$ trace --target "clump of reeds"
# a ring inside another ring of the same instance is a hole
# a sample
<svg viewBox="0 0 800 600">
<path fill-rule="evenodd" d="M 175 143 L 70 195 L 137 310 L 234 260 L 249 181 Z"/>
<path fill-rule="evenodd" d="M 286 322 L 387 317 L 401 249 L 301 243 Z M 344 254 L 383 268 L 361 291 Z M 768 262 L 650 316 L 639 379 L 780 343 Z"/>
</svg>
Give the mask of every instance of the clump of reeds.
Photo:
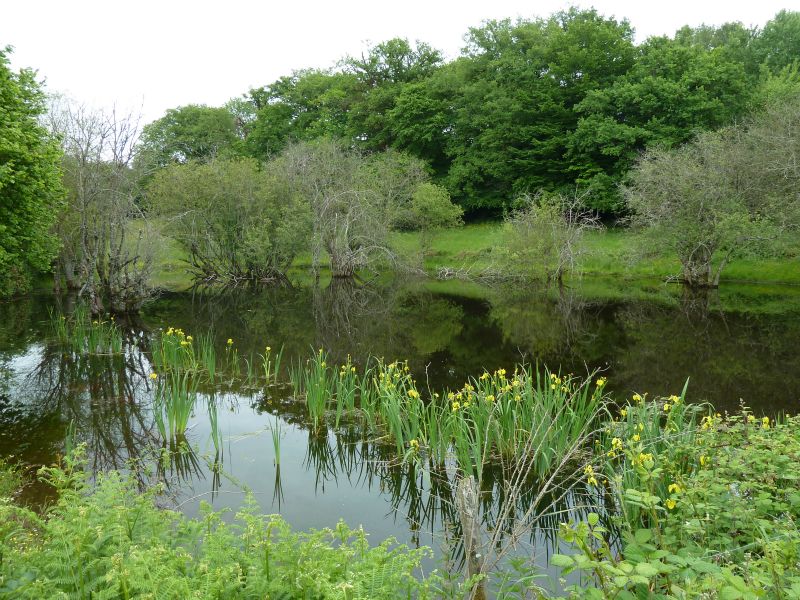
<svg viewBox="0 0 800 600">
<path fill-rule="evenodd" d="M 113 316 L 108 319 L 92 318 L 87 308 L 82 304 L 78 304 L 73 312 L 68 316 L 55 312 L 50 312 L 51 328 L 58 343 L 71 348 L 79 354 L 92 355 L 113 355 L 123 353 L 123 335 Z"/>
<path fill-rule="evenodd" d="M 524 448 L 536 448 L 532 468 L 542 476 L 552 471 L 553 465 L 582 439 L 604 405 L 604 380 L 558 374 L 524 365 L 517 366 L 510 376 L 503 368 L 471 379 L 459 390 L 422 395 L 410 373 L 407 363 L 375 360 L 360 373 L 350 360 L 338 367 L 329 364 L 327 354 L 321 349 L 303 365 L 291 369 L 290 374 L 296 397 L 304 399 L 315 431 L 324 424 L 326 412 L 332 413 L 334 425 L 338 426 L 345 415 L 361 418 L 370 428 L 390 439 L 399 454 L 407 459 L 423 454 L 426 461 L 440 467 L 453 460 L 465 474 L 479 477 L 482 466 L 491 461 L 517 459 Z"/>
<path fill-rule="evenodd" d="M 165 374 L 156 378 L 154 410 L 154 418 L 159 432 L 164 440 L 174 440 L 184 436 L 197 398 L 197 382 L 188 371 L 177 372 L 168 370 Z"/>
</svg>

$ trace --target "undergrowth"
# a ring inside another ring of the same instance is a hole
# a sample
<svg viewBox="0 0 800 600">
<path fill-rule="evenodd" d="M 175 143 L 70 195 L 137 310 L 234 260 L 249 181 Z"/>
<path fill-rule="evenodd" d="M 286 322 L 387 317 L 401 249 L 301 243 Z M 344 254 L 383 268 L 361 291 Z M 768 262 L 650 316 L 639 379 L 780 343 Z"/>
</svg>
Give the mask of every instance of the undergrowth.
<svg viewBox="0 0 800 600">
<path fill-rule="evenodd" d="M 800 416 L 776 421 L 766 416 L 757 417 L 744 408 L 740 415 L 708 414 L 695 422 L 696 411 L 686 407 L 682 395 L 649 403 L 637 395 L 634 403 L 625 407 L 620 420 L 611 424 L 606 445 L 598 445 L 595 461 L 604 465 L 597 470 L 588 464 L 586 473 L 592 487 L 610 496 L 615 509 L 605 515 L 592 512 L 584 522 L 562 524 L 560 537 L 571 545 L 575 553 L 554 555 L 550 562 L 568 572 L 577 571 L 588 577 L 591 585 L 570 587 L 572 598 L 718 598 L 723 599 L 800 598 L 800 473 Z M 653 429 L 653 413 L 659 413 L 658 427 Z"/>
<path fill-rule="evenodd" d="M 165 599 L 282 598 L 326 598 L 348 600 L 379 598 L 433 598 L 443 581 L 435 572 L 425 577 L 416 577 L 428 549 L 410 549 L 390 539 L 371 546 L 363 529 L 352 529 L 340 521 L 335 528 L 297 533 L 278 515 L 263 515 L 251 496 L 232 520 L 203 504 L 200 516 L 194 519 L 156 507 L 157 487 L 140 494 L 133 481 L 114 471 L 101 475 L 91 484 L 83 470 L 81 447 L 60 467 L 43 468 L 39 476 L 57 488 L 59 501 L 42 516 L 4 500 L 0 506 L 0 598 L 45 598 L 108 599 L 151 598 Z"/>
</svg>

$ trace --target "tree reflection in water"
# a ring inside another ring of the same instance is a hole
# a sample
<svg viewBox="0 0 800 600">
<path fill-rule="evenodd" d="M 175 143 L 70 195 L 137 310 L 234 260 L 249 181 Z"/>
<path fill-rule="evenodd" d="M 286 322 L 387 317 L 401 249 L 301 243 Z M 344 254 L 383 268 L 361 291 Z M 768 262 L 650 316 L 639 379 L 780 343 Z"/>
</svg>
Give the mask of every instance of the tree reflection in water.
<svg viewBox="0 0 800 600">
<path fill-rule="evenodd" d="M 598 367 L 605 369 L 611 391 L 621 399 L 635 392 L 667 395 L 678 392 L 690 376 L 689 398 L 712 401 L 718 408 L 735 408 L 742 397 L 756 411 L 795 410 L 800 393 L 800 371 L 785 368 L 797 362 L 797 341 L 800 337 L 800 294 L 732 286 L 710 294 L 682 294 L 680 287 L 657 284 L 635 289 L 630 282 L 610 284 L 594 294 L 578 288 L 464 290 L 452 283 L 395 281 L 381 286 L 338 280 L 326 286 L 168 294 L 146 308 L 142 322 L 125 324 L 124 353 L 112 356 L 83 356 L 49 342 L 46 310 L 54 305 L 51 297 L 0 304 L 0 455 L 15 454 L 31 465 L 52 464 L 63 450 L 64 431 L 74 421 L 77 439 L 87 442 L 92 469 L 129 468 L 132 462 L 141 485 L 166 480 L 177 497 L 206 479 L 212 498 L 228 475 L 239 458 L 220 437 L 220 422 L 257 430 L 266 411 L 298 433 L 299 455 L 267 476 L 273 457 L 260 446 L 245 458 L 256 466 L 241 482 L 251 488 L 272 484 L 273 503 L 289 514 L 298 495 L 316 498 L 338 486 L 387 513 L 400 537 L 409 534 L 413 542 L 440 541 L 454 565 L 466 566 L 457 496 L 458 480 L 453 469 L 401 463 L 394 448 L 383 444 L 354 420 L 312 436 L 308 431 L 306 407 L 293 398 L 287 386 L 248 389 L 229 381 L 199 388 L 191 429 L 184 438 L 162 439 L 154 423 L 149 338 L 159 327 L 180 326 L 189 334 L 211 334 L 219 357 L 231 336 L 244 360 L 256 356 L 268 345 L 285 349 L 283 365 L 306 359 L 311 348 L 324 347 L 336 363 L 350 357 L 362 366 L 369 355 L 408 360 L 414 377 L 433 391 L 460 387 L 467 377 L 524 360 L 578 373 Z M 499 464 L 485 468 L 478 492 L 481 542 L 514 545 L 528 553 L 552 548 L 559 523 L 585 512 L 587 489 L 573 486 L 568 473 L 543 493 L 540 483 L 529 478 L 512 489 L 509 483 L 512 466 Z M 197 450 L 202 432 L 217 430 L 207 457 Z M 222 410 L 231 404 L 242 414 Z"/>
</svg>

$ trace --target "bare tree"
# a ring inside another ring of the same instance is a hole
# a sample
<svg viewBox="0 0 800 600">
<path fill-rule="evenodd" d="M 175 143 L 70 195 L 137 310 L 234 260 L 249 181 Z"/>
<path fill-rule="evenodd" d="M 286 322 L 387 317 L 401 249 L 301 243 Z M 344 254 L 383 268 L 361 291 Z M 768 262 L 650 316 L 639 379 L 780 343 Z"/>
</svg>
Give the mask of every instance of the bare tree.
<svg viewBox="0 0 800 600">
<path fill-rule="evenodd" d="M 139 118 L 130 113 L 119 115 L 115 109 L 105 113 L 57 98 L 50 111 L 50 126 L 61 139 L 64 152 L 64 180 L 68 193 L 68 204 L 55 227 L 63 246 L 56 264 L 56 287 L 63 280 L 69 288 L 79 290 L 79 295 L 87 298 L 92 312 L 98 314 L 108 310 L 119 313 L 136 312 L 151 294 L 150 280 L 156 247 L 155 232 L 146 219 L 139 205 L 140 192 L 138 184 L 139 177 L 132 169 L 135 147 L 140 131 Z"/>
<path fill-rule="evenodd" d="M 395 256 L 388 243 L 389 230 L 397 216 L 399 203 L 410 199 L 416 186 L 423 180 L 424 172 L 411 160 L 397 160 L 378 155 L 368 158 L 334 141 L 322 140 L 312 143 L 304 143 L 291 146 L 269 166 L 287 178 L 291 188 L 310 203 L 312 215 L 312 267 L 318 272 L 323 250 L 329 255 L 332 275 L 336 277 L 352 277 L 358 270 L 373 265 L 380 257 L 393 261 Z"/>
<path fill-rule="evenodd" d="M 630 182 L 624 190 L 627 201 L 634 214 L 633 222 L 644 229 L 647 247 L 670 250 L 681 262 L 680 280 L 693 287 L 718 287 L 722 272 L 731 261 L 750 252 L 780 254 L 780 240 L 800 228 L 800 195 L 797 190 L 800 182 L 800 100 L 795 99 L 770 107 L 747 123 L 700 134 L 692 141 L 675 149 L 651 149 L 641 158 L 631 174 Z"/>
<path fill-rule="evenodd" d="M 565 274 L 576 270 L 579 257 L 585 251 L 582 242 L 585 232 L 601 227 L 596 213 L 586 208 L 586 195 L 576 193 L 570 196 L 540 193 L 534 196 L 527 196 L 522 199 L 523 207 L 507 216 L 505 230 L 506 268 L 512 276 L 527 278 L 543 276 L 548 280 L 561 283 Z"/>
</svg>

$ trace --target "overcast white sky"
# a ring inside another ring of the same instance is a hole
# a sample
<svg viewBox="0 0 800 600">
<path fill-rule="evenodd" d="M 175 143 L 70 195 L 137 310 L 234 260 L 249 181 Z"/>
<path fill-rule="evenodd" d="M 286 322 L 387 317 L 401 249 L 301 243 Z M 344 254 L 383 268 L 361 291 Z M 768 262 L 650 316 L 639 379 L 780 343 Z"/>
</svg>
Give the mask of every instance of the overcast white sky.
<svg viewBox="0 0 800 600">
<path fill-rule="evenodd" d="M 468 27 L 480 24 L 484 19 L 545 16 L 571 5 L 596 8 L 604 14 L 628 19 L 636 29 L 638 41 L 655 34 L 671 34 L 682 25 L 715 24 L 737 20 L 749 25 L 762 25 L 783 8 L 800 10 L 800 0 L 721 1 L 693 0 L 605 0 L 565 2 L 558 0 L 499 0 L 471 1 L 407 0 L 388 2 L 361 0 L 284 0 L 279 2 L 236 0 L 139 0 L 131 3 L 117 0 L 1 0 L 0 5 L 0 46 L 13 45 L 12 66 L 37 68 L 49 91 L 58 91 L 91 105 L 103 107 L 114 105 L 142 110 L 145 122 L 161 117 L 165 109 L 191 103 L 218 105 L 255 87 L 269 83 L 296 68 L 329 66 L 346 54 L 358 54 L 367 45 L 398 36 L 425 41 L 444 51 L 450 57 L 457 55 Z"/>
</svg>

